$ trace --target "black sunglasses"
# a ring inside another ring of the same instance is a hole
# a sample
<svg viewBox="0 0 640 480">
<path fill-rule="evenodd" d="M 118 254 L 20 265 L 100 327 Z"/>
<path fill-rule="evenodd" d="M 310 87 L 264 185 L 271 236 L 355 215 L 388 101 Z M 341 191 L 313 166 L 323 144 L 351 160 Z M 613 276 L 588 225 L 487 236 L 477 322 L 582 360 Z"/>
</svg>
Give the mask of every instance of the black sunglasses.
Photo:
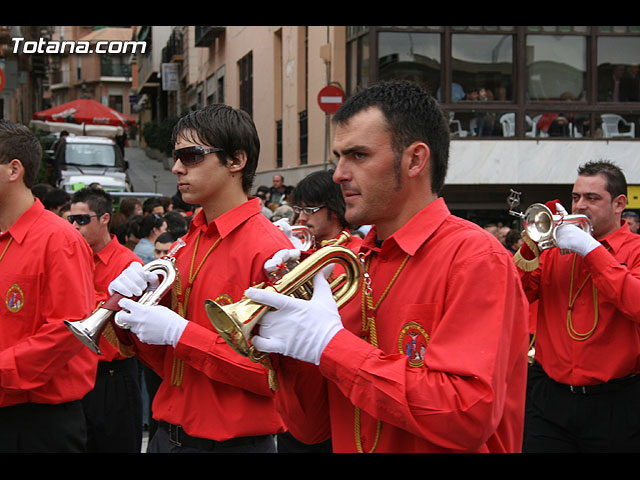
<svg viewBox="0 0 640 480">
<path fill-rule="evenodd" d="M 224 149 L 216 148 L 206 148 L 197 145 L 174 150 L 173 155 L 174 162 L 180 160 L 184 166 L 191 166 L 200 163 L 204 160 L 205 155 L 212 153 L 220 152 Z"/>
<path fill-rule="evenodd" d="M 101 215 L 78 214 L 76 215 L 68 215 L 67 219 L 72 225 L 75 221 L 78 225 L 82 226 L 86 225 L 90 223 L 92 217 L 100 217 Z"/>
</svg>

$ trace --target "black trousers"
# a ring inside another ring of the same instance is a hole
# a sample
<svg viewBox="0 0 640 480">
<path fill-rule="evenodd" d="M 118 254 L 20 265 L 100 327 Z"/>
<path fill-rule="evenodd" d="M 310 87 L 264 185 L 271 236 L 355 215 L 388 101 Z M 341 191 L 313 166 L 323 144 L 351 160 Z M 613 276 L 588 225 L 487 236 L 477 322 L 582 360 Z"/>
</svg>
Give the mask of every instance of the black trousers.
<svg viewBox="0 0 640 480">
<path fill-rule="evenodd" d="M 554 381 L 545 372 L 537 361 L 529 368 L 525 417 L 523 453 L 609 453 L 640 452 L 640 375 L 612 381 L 598 386 L 584 388 L 567 386 Z"/>
<path fill-rule="evenodd" d="M 140 453 L 142 444 L 142 399 L 139 381 L 138 364 L 136 357 L 110 362 L 99 362 L 95 388 L 85 396 L 82 401 L 86 418 L 88 432 L 87 451 L 91 453 Z"/>
<path fill-rule="evenodd" d="M 162 422 L 159 422 L 158 428 L 155 434 L 149 443 L 147 453 L 277 453 L 275 435 L 267 435 L 238 438 L 233 438 L 229 440 L 219 442 L 207 439 L 197 438 L 189 436 L 179 427 Z"/>
<path fill-rule="evenodd" d="M 84 453 L 86 449 L 86 425 L 82 406 L 80 400 L 72 402 L 54 405 L 30 403 L 0 408 L 0 453 Z"/>
</svg>

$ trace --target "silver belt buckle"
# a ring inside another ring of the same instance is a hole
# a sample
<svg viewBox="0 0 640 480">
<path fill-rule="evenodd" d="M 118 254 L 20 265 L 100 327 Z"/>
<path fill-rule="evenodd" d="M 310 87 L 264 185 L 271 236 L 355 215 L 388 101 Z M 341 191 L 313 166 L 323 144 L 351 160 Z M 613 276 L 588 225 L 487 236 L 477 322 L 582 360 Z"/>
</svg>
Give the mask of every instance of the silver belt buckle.
<svg viewBox="0 0 640 480">
<path fill-rule="evenodd" d="M 182 446 L 182 443 L 178 440 L 179 434 L 179 432 L 181 428 L 180 426 L 176 425 L 169 424 L 168 430 L 169 436 L 169 441 L 173 444 L 177 446 Z"/>
<path fill-rule="evenodd" d="M 586 390 L 585 386 L 575 386 L 571 385 L 570 387 L 570 391 L 573 393 L 579 393 L 586 394 Z"/>
</svg>

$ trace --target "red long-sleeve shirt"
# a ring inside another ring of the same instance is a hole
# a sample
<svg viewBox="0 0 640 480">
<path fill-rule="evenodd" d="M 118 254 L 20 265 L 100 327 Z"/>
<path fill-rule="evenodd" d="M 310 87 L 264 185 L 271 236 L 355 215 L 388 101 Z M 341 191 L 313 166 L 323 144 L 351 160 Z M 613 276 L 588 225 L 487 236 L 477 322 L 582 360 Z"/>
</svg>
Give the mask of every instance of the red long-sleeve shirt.
<svg viewBox="0 0 640 480">
<path fill-rule="evenodd" d="M 222 239 L 205 260 L 194 282 L 186 304 L 186 317 L 189 322 L 176 347 L 154 346 L 135 341 L 138 357 L 156 371 L 163 379 L 152 406 L 154 419 L 180 425 L 189 435 L 221 441 L 231 438 L 278 433 L 284 431 L 282 421 L 276 410 L 273 392 L 269 386 L 267 370 L 261 365 L 253 362 L 234 351 L 215 330 L 204 309 L 205 300 L 210 299 L 225 304 L 239 301 L 248 287 L 268 280 L 263 266 L 278 250 L 293 248 L 286 236 L 261 213 L 258 199 L 252 199 L 206 224 L 202 211 L 191 222 L 189 231 L 183 238 L 186 244 L 175 255 L 180 281 L 175 283 L 171 294 L 176 312 L 180 309 L 176 302 L 186 290 L 190 271 L 195 272 L 208 251 L 218 239 Z M 197 238 L 200 237 L 192 271 L 191 266 Z"/>
<path fill-rule="evenodd" d="M 544 250 L 541 255 L 539 268 L 529 273 L 521 272 L 523 286 L 530 301 L 538 300 L 536 335 L 536 359 L 550 377 L 559 382 L 577 386 L 598 384 L 640 372 L 640 236 L 631 232 L 624 221 L 620 228 L 600 240 L 602 244 L 583 258 L 575 254 L 562 254 L 558 248 Z M 567 326 L 572 268 L 573 272 L 573 291 L 571 295 L 575 296 L 582 284 L 586 281 L 576 298 L 571 317 L 575 332 L 588 333 L 596 323 L 596 309 L 594 305 L 594 286 L 597 292 L 597 324 L 592 336 L 582 341 L 571 339 Z"/>
<path fill-rule="evenodd" d="M 285 422 L 297 439 L 314 444 L 331 436 L 335 452 L 356 452 L 356 436 L 360 437 L 363 451 L 369 451 L 375 443 L 377 428 L 381 426 L 376 452 L 515 452 L 521 449 L 523 427 L 528 341 L 528 306 L 511 256 L 493 237 L 477 226 L 451 215 L 443 200 L 438 199 L 420 212 L 379 247 L 375 245 L 375 225 L 365 239 L 360 251 L 370 258 L 368 272 L 372 280 L 373 302 L 377 302 L 407 255 L 409 259 L 376 312 L 377 348 L 371 344 L 372 336 L 363 331 L 362 298 L 358 297 L 340 310 L 345 328 L 333 338 L 323 353 L 318 367 L 278 356 L 280 389 L 276 397 Z M 355 427 L 356 406 L 360 409 L 359 434 Z"/>
<path fill-rule="evenodd" d="M 121 244 L 115 235 L 111 235 L 111 241 L 101 250 L 93 255 L 94 267 L 94 280 L 96 299 L 96 305 L 105 300 L 109 297 L 108 288 L 109 284 L 125 269 L 133 262 L 143 263 L 141 259 L 128 248 Z M 101 361 L 107 361 L 120 360 L 126 358 L 119 351 L 117 347 L 112 344 L 103 336 L 100 340 L 100 349 L 103 355 L 98 359 Z M 111 335 L 110 340 L 115 343 L 117 340 L 116 335 Z M 106 330 L 109 331 L 111 327 Z"/>
<path fill-rule="evenodd" d="M 73 335 L 64 324 L 64 320 L 82 320 L 92 312 L 95 302 L 93 282 L 92 252 L 83 237 L 66 221 L 44 208 L 38 199 L 7 231 L 0 234 L 0 253 L 5 252 L 0 264 L 0 294 L 3 300 L 0 310 L 0 407 L 30 402 L 55 404 L 81 399 L 94 385 L 98 357 Z"/>
</svg>

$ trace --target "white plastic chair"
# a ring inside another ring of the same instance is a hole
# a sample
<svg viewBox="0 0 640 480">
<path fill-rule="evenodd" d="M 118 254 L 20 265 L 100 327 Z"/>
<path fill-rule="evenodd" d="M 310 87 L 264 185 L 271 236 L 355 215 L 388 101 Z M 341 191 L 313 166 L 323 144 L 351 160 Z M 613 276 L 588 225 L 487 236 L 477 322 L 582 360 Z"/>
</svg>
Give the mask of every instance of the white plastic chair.
<svg viewBox="0 0 640 480">
<path fill-rule="evenodd" d="M 515 113 L 506 113 L 500 117 L 500 122 L 502 126 L 503 134 L 504 137 L 510 137 L 515 136 Z"/>
<path fill-rule="evenodd" d="M 462 129 L 460 120 L 455 119 L 455 112 L 449 112 L 449 122 L 450 126 L 454 126 L 455 127 L 451 131 L 452 136 L 466 137 L 469 133 L 467 131 Z"/>
<path fill-rule="evenodd" d="M 635 138 L 635 124 L 627 122 L 622 116 L 615 114 L 601 114 L 602 122 L 602 130 L 604 138 L 625 137 Z M 619 127 L 620 122 L 627 127 L 628 131 L 620 132 Z"/>
</svg>

